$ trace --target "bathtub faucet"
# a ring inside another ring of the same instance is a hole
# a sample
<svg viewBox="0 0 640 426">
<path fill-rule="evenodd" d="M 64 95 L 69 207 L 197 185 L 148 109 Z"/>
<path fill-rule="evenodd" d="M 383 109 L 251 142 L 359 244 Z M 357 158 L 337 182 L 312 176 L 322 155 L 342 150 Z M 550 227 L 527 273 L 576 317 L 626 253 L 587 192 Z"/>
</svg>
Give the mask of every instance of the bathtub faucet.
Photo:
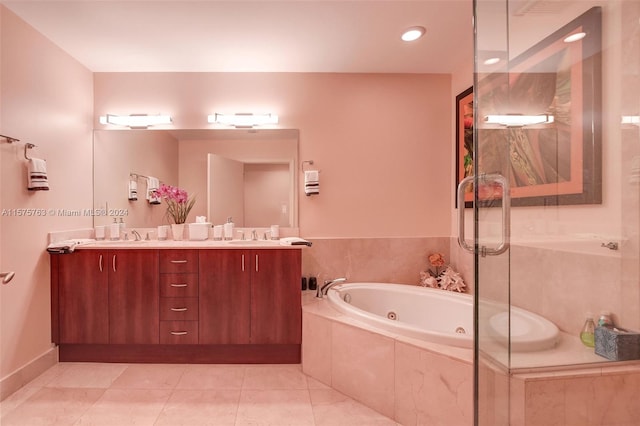
<svg viewBox="0 0 640 426">
<path fill-rule="evenodd" d="M 327 294 L 328 290 L 333 286 L 337 284 L 343 283 L 348 279 L 344 278 L 335 278 L 337 279 L 329 280 L 325 280 L 323 285 L 322 286 L 318 286 L 317 291 L 316 297 L 319 298 L 323 298 L 323 296 Z"/>
</svg>

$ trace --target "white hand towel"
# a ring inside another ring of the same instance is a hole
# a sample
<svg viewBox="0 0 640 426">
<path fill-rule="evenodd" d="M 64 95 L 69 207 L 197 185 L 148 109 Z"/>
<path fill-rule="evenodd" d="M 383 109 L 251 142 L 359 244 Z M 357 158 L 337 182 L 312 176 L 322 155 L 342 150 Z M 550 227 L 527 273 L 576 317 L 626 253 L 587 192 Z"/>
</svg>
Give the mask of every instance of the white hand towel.
<svg viewBox="0 0 640 426">
<path fill-rule="evenodd" d="M 305 188 L 305 193 L 307 196 L 319 194 L 319 170 L 308 170 L 304 172 Z"/>
<path fill-rule="evenodd" d="M 159 179 L 151 176 L 147 178 L 147 195 L 146 197 L 150 205 L 151 204 L 161 204 L 161 198 L 154 193 L 159 187 Z"/>
<path fill-rule="evenodd" d="M 27 189 L 32 191 L 39 190 L 50 190 L 48 181 L 46 165 L 46 161 L 42 159 L 36 158 L 30 158 L 28 165 L 28 187 Z"/>
<path fill-rule="evenodd" d="M 128 186 L 128 199 L 131 201 L 135 201 L 138 199 L 137 192 L 137 182 L 134 180 L 130 180 Z"/>
</svg>

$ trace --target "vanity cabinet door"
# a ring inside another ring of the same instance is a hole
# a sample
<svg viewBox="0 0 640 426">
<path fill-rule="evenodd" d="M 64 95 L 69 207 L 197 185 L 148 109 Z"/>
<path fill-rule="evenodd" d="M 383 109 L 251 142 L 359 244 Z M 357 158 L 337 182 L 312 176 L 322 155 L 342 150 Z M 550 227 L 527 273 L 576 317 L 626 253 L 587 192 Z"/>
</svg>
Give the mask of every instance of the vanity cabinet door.
<svg viewBox="0 0 640 426">
<path fill-rule="evenodd" d="M 108 276 L 107 263 L 107 252 L 96 250 L 78 250 L 71 254 L 63 255 L 57 255 L 58 269 L 58 294 L 51 297 L 57 297 L 58 305 L 59 344 L 109 344 Z"/>
<path fill-rule="evenodd" d="M 225 249 L 199 250 L 199 344 L 244 344 L 249 343 L 250 323 L 250 259 L 248 250 Z"/>
<path fill-rule="evenodd" d="M 159 344 L 159 269 L 158 250 L 124 250 L 110 250 L 108 257 L 109 283 L 109 304 L 110 336 L 109 343 L 114 344 Z"/>
<path fill-rule="evenodd" d="M 266 249 L 262 250 L 251 250 L 252 271 L 251 286 L 251 344 L 300 344 L 302 318 L 300 281 L 301 277 L 301 250 L 283 249 Z"/>
</svg>

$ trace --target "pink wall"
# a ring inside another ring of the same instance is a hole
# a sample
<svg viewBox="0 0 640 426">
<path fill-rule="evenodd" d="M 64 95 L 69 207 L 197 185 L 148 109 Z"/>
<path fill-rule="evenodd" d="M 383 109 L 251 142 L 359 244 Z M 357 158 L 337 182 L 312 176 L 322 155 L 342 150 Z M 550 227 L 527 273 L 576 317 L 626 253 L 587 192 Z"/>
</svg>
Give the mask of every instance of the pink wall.
<svg viewBox="0 0 640 426">
<path fill-rule="evenodd" d="M 26 190 L 26 162 L 23 156 L 23 143 L 15 144 L 0 143 L 0 152 L 2 183 L 1 204 L 3 209 L 31 208 L 44 210 L 45 216 L 21 217 L 0 215 L 0 253 L 2 270 L 13 270 L 17 274 L 11 283 L 0 287 L 1 302 L 0 315 L 0 380 L 51 349 L 50 314 L 49 260 L 46 253 L 47 233 L 51 231 L 92 226 L 92 217 L 65 217 L 49 212 L 49 209 L 83 209 L 92 207 L 92 73 L 31 28 L 9 11 L 1 6 L 0 32 L 2 39 L 0 96 L 4 107 L 0 113 L 1 133 L 38 145 L 30 152 L 32 156 L 46 159 L 51 190 L 32 193 Z"/>
<path fill-rule="evenodd" d="M 451 174 L 451 98 L 450 75 L 394 74 L 202 73 L 96 73 L 94 77 L 95 127 L 100 128 L 97 117 L 106 113 L 124 114 L 146 112 L 160 112 L 172 115 L 174 128 L 207 128 L 206 115 L 215 112 L 271 111 L 280 115 L 280 127 L 300 129 L 300 160 L 312 160 L 321 171 L 321 196 L 300 197 L 300 235 L 307 237 L 335 237 L 450 236 Z"/>
</svg>

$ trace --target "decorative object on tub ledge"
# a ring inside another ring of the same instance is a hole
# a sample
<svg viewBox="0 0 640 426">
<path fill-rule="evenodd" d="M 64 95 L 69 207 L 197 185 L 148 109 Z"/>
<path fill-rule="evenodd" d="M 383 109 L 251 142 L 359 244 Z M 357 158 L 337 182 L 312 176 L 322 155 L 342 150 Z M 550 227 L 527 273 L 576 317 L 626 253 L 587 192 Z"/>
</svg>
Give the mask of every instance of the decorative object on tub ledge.
<svg viewBox="0 0 640 426">
<path fill-rule="evenodd" d="M 195 203 L 195 197 L 189 197 L 187 191 L 170 185 L 161 184 L 159 188 L 153 192 L 153 196 L 164 199 L 167 205 L 166 213 L 165 214 L 169 221 L 173 221 L 172 228 L 173 240 L 182 240 L 184 237 L 184 224 L 188 216 L 188 215 Z M 173 226 L 175 225 L 182 225 L 180 226 Z"/>
<path fill-rule="evenodd" d="M 432 268 L 420 272 L 420 285 L 424 287 L 437 288 L 445 290 L 460 292 L 461 293 L 466 292 L 466 286 L 463 279 L 460 274 L 453 269 L 450 265 L 446 265 L 444 257 L 441 253 L 433 253 L 428 256 L 428 260 Z"/>
</svg>

